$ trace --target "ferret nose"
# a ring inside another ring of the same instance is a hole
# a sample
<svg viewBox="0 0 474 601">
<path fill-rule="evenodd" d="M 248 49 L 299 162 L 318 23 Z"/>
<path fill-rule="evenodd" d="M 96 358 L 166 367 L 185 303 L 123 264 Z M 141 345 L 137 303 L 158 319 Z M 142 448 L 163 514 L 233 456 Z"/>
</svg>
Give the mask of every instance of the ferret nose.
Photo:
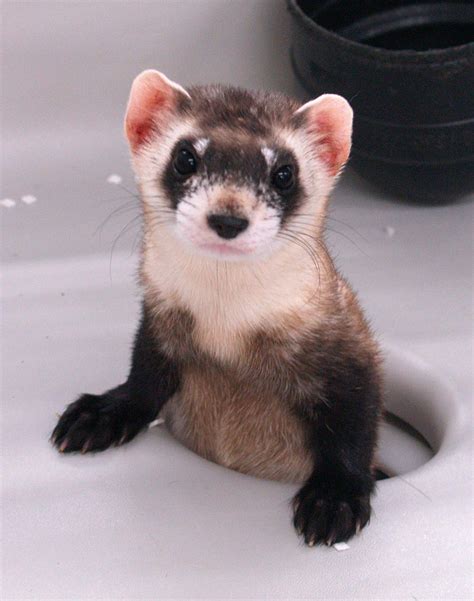
<svg viewBox="0 0 474 601">
<path fill-rule="evenodd" d="M 236 237 L 248 227 L 249 223 L 248 219 L 228 215 L 216 214 L 210 214 L 207 218 L 208 225 L 213 230 L 222 238 L 227 239 L 232 239 Z"/>
</svg>

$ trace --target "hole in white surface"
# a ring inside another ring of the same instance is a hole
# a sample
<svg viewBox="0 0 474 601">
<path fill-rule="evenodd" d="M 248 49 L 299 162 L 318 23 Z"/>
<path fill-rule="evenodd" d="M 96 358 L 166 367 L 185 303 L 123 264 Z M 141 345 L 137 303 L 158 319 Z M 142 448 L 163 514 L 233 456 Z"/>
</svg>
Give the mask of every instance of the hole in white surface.
<svg viewBox="0 0 474 601">
<path fill-rule="evenodd" d="M 387 413 L 381 426 L 380 433 L 378 457 L 379 471 L 389 477 L 406 473 L 418 468 L 428 461 L 433 457 L 434 453 L 430 446 L 424 438 L 418 431 L 395 415 Z M 380 477 L 377 479 L 384 479 Z"/>
<path fill-rule="evenodd" d="M 385 407 L 388 413 L 381 426 L 377 463 L 385 474 L 389 476 L 401 475 L 419 468 L 435 456 L 455 428 L 457 412 L 457 405 L 450 389 L 429 366 L 417 357 L 394 349 L 386 352 L 385 375 L 386 384 Z"/>
</svg>

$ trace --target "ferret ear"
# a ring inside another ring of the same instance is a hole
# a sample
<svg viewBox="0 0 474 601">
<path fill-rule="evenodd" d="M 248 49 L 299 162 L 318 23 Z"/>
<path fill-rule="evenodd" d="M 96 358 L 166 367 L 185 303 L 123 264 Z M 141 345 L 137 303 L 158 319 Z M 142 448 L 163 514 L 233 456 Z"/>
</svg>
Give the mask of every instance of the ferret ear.
<svg viewBox="0 0 474 601">
<path fill-rule="evenodd" d="M 145 70 L 136 77 L 132 85 L 125 118 L 125 133 L 132 150 L 136 151 L 153 133 L 158 132 L 183 99 L 190 99 L 188 92 L 180 85 L 170 80 L 163 74 L 155 70 Z"/>
<path fill-rule="evenodd" d="M 308 102 L 298 109 L 295 114 L 304 116 L 307 132 L 314 142 L 319 157 L 327 167 L 330 175 L 335 176 L 346 162 L 350 154 L 353 116 L 353 112 L 348 102 L 342 96 L 331 94 L 324 94 L 315 99 Z"/>
</svg>

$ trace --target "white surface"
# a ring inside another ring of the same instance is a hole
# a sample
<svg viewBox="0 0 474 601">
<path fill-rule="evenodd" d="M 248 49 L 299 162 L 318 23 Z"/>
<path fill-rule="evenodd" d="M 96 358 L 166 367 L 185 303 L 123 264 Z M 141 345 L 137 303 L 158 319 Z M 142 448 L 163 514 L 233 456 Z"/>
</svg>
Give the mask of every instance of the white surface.
<svg viewBox="0 0 474 601">
<path fill-rule="evenodd" d="M 451 207 L 425 208 L 394 202 L 347 172 L 334 195 L 330 242 L 343 271 L 355 285 L 387 352 L 388 402 L 419 429 L 438 452 L 427 464 L 379 484 L 373 521 L 343 554 L 328 548 L 303 548 L 292 529 L 289 501 L 296 487 L 250 478 L 205 461 L 176 443 L 162 427 L 150 429 L 129 445 L 94 456 L 62 457 L 46 442 L 59 411 L 82 391 L 101 391 L 125 377 L 139 300 L 133 277 L 135 258 L 128 255 L 138 232 L 138 221 L 110 255 L 114 239 L 136 214 L 134 198 L 122 188 L 106 183 L 109 174 L 121 173 L 126 189 L 135 189 L 122 136 L 122 114 L 131 80 L 142 68 L 157 67 L 181 83 L 218 81 L 291 90 L 293 83 L 287 60 L 288 26 L 283 6 L 273 1 L 188 1 L 172 2 L 3 2 L 3 198 L 38 197 L 38 203 L 0 208 L 4 262 L 2 288 L 2 599 L 163 599 L 168 598 L 471 599 L 472 533 L 472 206 L 467 199 Z M 380 452 L 406 472 L 419 450 L 412 440 L 387 435 Z M 113 216 L 98 235 L 93 233 L 111 212 L 131 200 L 128 210 Z"/>
</svg>

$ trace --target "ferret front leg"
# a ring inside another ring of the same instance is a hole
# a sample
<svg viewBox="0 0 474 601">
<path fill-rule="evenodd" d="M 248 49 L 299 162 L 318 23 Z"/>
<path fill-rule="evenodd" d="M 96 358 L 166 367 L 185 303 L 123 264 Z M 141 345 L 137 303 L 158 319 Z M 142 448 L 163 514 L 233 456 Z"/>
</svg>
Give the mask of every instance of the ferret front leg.
<svg viewBox="0 0 474 601">
<path fill-rule="evenodd" d="M 92 452 L 104 450 L 112 445 L 119 445 L 130 441 L 157 416 L 162 407 L 178 388 L 179 382 L 179 375 L 177 367 L 174 362 L 164 355 L 157 345 L 156 336 L 151 332 L 150 320 L 145 309 L 136 335 L 129 378 L 125 383 L 100 395 L 85 394 L 68 406 L 60 418 L 51 436 L 51 442 L 62 452 Z"/>
<path fill-rule="evenodd" d="M 369 367 L 362 367 L 355 362 L 345 366 L 342 372 L 327 379 L 324 400 L 306 404 L 302 410 L 304 420 L 309 426 L 309 444 L 313 453 L 315 462 L 313 473 L 295 497 L 293 503 L 295 528 L 309 546 L 320 544 L 331 545 L 335 543 L 348 540 L 368 523 L 371 513 L 370 496 L 374 488 L 373 459 L 376 441 L 376 433 L 380 410 L 380 388 L 377 374 Z"/>
</svg>

